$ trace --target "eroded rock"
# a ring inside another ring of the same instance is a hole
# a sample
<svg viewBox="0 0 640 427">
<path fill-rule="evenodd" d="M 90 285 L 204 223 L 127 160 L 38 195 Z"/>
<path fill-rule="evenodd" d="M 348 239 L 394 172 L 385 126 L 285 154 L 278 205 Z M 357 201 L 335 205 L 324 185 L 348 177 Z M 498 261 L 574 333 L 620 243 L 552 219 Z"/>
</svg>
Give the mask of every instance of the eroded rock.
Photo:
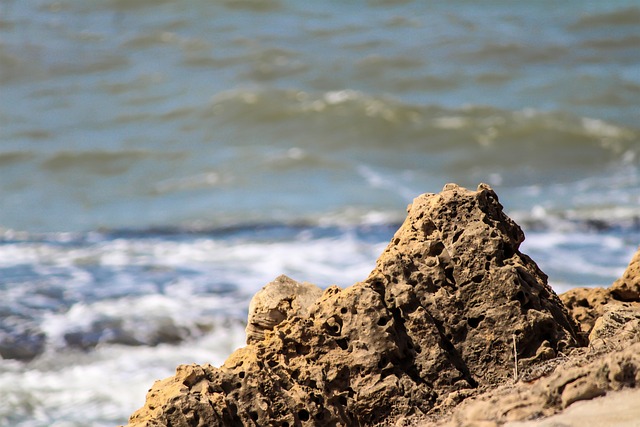
<svg viewBox="0 0 640 427">
<path fill-rule="evenodd" d="M 559 299 L 548 285 L 546 276 L 531 259 L 517 250 L 525 237 L 520 227 L 504 214 L 496 194 L 487 185 L 480 185 L 475 193 L 453 185 L 447 185 L 441 194 L 418 197 L 410 208 L 408 218 L 379 259 L 376 268 L 368 280 L 381 283 L 387 305 L 394 308 L 416 347 L 429 349 L 428 356 L 419 356 L 417 365 L 422 375 L 441 390 L 449 392 L 463 387 L 465 382 L 470 386 L 496 384 L 511 375 L 513 366 L 513 338 L 515 334 L 519 360 L 526 363 L 535 360 L 537 356 L 548 357 L 577 344 L 576 326 Z M 437 336 L 431 337 L 422 329 L 424 324 L 436 326 Z M 434 340 L 438 345 L 434 347 L 429 340 Z"/>
<path fill-rule="evenodd" d="M 588 400 L 625 388 L 631 388 L 640 386 L 640 343 L 637 336 L 621 350 L 605 353 L 595 359 L 587 356 L 567 361 L 548 375 L 534 382 L 503 386 L 477 398 L 465 402 L 453 412 L 452 417 L 444 422 L 417 424 L 423 427 L 431 426 L 448 427 L 497 427 L 509 421 L 518 421 L 549 416 L 559 412 L 576 402 Z"/>
<path fill-rule="evenodd" d="M 637 388 L 640 384 L 640 304 L 637 293 L 637 285 L 640 281 L 640 250 L 633 258 L 621 279 L 617 280 L 610 288 L 579 288 L 573 289 L 560 296 L 581 327 L 583 336 L 588 336 L 588 347 L 574 350 L 570 357 L 561 357 L 533 366 L 523 374 L 519 383 L 500 386 L 463 403 L 454 409 L 449 417 L 439 422 L 414 423 L 422 427 L 497 427 L 509 422 L 543 418 L 561 412 L 575 402 L 586 401 L 626 388 Z"/>
<path fill-rule="evenodd" d="M 272 329 L 284 320 L 296 316 L 306 316 L 308 312 L 308 307 L 318 300 L 323 293 L 322 289 L 315 285 L 306 282 L 300 283 L 284 275 L 282 275 L 263 287 L 252 299 L 249 306 L 249 312 L 246 330 L 246 343 L 250 344 L 264 340 L 264 332 Z"/>
<path fill-rule="evenodd" d="M 617 280 L 608 288 L 574 288 L 559 296 L 572 316 L 580 325 L 582 333 L 589 335 L 597 320 L 608 312 L 619 309 L 624 310 L 630 307 L 634 310 L 640 310 L 640 248 L 633 257 L 621 278 Z"/>
<path fill-rule="evenodd" d="M 612 296 L 617 300 L 629 302 L 640 302 L 640 248 L 635 254 L 629 264 L 622 277 L 613 283 L 610 289 Z"/>
<path fill-rule="evenodd" d="M 132 415 L 129 426 L 226 426 L 230 425 L 327 426 L 373 425 L 413 416 L 436 415 L 464 399 L 511 378 L 514 366 L 513 341 L 522 367 L 533 365 L 579 344 L 578 328 L 536 264 L 518 250 L 524 236 L 520 228 L 504 214 L 495 192 L 484 184 L 473 192 L 450 183 L 438 194 L 425 194 L 415 199 L 405 220 L 367 279 L 343 290 L 332 285 L 307 309 L 293 309 L 293 299 L 280 310 L 283 299 L 273 298 L 263 307 L 268 315 L 257 323 L 261 329 L 251 329 L 250 344 L 232 354 L 221 368 L 194 365 L 179 367 L 176 376 L 156 383 L 149 393 L 145 406 Z"/>
</svg>

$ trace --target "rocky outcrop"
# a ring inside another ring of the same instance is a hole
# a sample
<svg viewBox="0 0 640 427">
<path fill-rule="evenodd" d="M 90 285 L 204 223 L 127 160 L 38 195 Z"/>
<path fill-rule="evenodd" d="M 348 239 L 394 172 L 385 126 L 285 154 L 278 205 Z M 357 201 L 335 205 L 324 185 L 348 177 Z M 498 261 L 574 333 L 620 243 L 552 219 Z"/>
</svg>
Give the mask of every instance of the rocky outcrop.
<svg viewBox="0 0 640 427">
<path fill-rule="evenodd" d="M 494 191 L 484 184 L 472 191 L 450 184 L 441 193 L 421 195 L 409 206 L 408 215 L 366 280 L 344 289 L 331 285 L 311 306 L 292 297 L 290 291 L 276 292 L 278 282 L 293 290 L 300 285 L 282 276 L 264 290 L 264 300 L 251 305 L 248 345 L 232 354 L 221 367 L 192 365 L 179 367 L 175 376 L 156 383 L 149 392 L 145 406 L 132 415 L 129 426 L 229 426 L 233 425 L 322 426 L 363 426 L 394 422 L 408 416 L 421 417 L 441 414 L 464 399 L 513 379 L 516 358 L 520 369 L 527 369 L 581 344 L 577 327 L 535 263 L 518 249 L 525 236 L 519 227 L 505 215 Z M 307 302 L 316 298 L 312 291 Z"/>
<path fill-rule="evenodd" d="M 638 388 L 640 384 L 640 293 L 637 288 L 640 281 L 640 249 L 633 258 L 621 279 L 615 281 L 610 288 L 584 288 L 574 289 L 560 296 L 582 327 L 583 335 L 588 337 L 588 347 L 573 350 L 571 357 L 563 356 L 531 367 L 523 372 L 517 384 L 506 384 L 464 402 L 453 411 L 451 416 L 442 422 L 418 424 L 423 427 L 433 426 L 444 427 L 496 427 L 512 421 L 543 418 L 561 412 L 575 402 L 584 401 L 617 392 L 624 388 Z M 618 426 L 632 425 L 624 422 L 607 421 L 602 409 L 597 425 Z M 579 420 L 574 425 L 584 425 Z M 634 396 L 640 397 L 639 390 Z"/>
<path fill-rule="evenodd" d="M 617 280 L 608 288 L 575 288 L 559 296 L 572 316 L 580 325 L 583 332 L 588 335 L 594 326 L 595 322 L 607 312 L 616 309 L 624 309 L 632 306 L 637 307 L 640 302 L 640 248 L 635 254 L 621 278 Z"/>
<path fill-rule="evenodd" d="M 610 292 L 613 298 L 620 301 L 633 302 L 640 302 L 640 248 L 635 254 L 629 264 L 622 277 L 614 282 L 610 288 Z"/>
<path fill-rule="evenodd" d="M 317 286 L 306 282 L 300 283 L 284 275 L 282 275 L 263 287 L 252 299 L 249 306 L 249 313 L 246 330 L 246 339 L 247 345 L 263 341 L 265 331 L 269 331 L 286 319 L 295 317 L 308 315 L 308 308 L 319 299 L 324 291 Z"/>
<path fill-rule="evenodd" d="M 638 387 L 640 383 L 640 343 L 636 340 L 621 350 L 603 354 L 599 357 L 591 358 L 586 355 L 571 361 L 567 361 L 549 375 L 534 381 L 502 386 L 476 399 L 470 399 L 455 410 L 451 418 L 444 422 L 418 424 L 423 427 L 433 426 L 446 427 L 497 427 L 507 422 L 541 418 L 555 414 L 579 401 L 590 400 L 624 388 Z"/>
</svg>

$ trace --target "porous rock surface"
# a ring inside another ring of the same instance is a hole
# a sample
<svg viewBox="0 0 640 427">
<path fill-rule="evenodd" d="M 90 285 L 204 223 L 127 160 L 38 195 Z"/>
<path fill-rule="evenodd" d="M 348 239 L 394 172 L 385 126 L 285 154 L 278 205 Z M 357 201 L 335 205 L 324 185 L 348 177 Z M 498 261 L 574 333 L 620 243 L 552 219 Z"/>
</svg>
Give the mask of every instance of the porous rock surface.
<svg viewBox="0 0 640 427">
<path fill-rule="evenodd" d="M 520 228 L 504 214 L 495 192 L 483 183 L 473 192 L 449 183 L 440 194 L 425 194 L 415 199 L 404 222 L 366 280 L 344 289 L 330 285 L 316 302 L 303 311 L 290 310 L 278 325 L 262 330 L 263 340 L 255 334 L 248 345 L 234 352 L 221 367 L 193 365 L 179 366 L 175 376 L 155 383 L 144 406 L 130 417 L 129 426 L 226 426 L 239 425 L 312 426 L 363 426 L 393 423 L 407 416 L 439 415 L 466 398 L 513 377 L 514 344 L 522 367 L 531 366 L 579 344 L 578 328 L 550 287 L 544 274 L 531 259 L 518 251 L 524 236 Z"/>
<path fill-rule="evenodd" d="M 570 311 L 582 325 L 583 335 L 588 336 L 588 347 L 572 349 L 569 357 L 564 354 L 555 359 L 529 367 L 522 372 L 517 383 L 507 383 L 465 401 L 453 410 L 449 416 L 438 422 L 413 423 L 422 427 L 496 427 L 522 420 L 538 420 L 541 426 L 549 426 L 542 418 L 562 412 L 567 425 L 585 425 L 578 419 L 562 411 L 577 401 L 586 401 L 626 389 L 636 389 L 633 395 L 640 399 L 640 308 L 640 293 L 637 287 L 640 282 L 640 249 L 633 258 L 621 279 L 616 280 L 610 288 L 587 288 L 573 289 L 559 297 L 570 307 Z M 596 410 L 597 406 L 590 406 L 600 419 L 591 425 L 623 427 L 638 424 L 637 420 L 616 422 L 616 414 L 607 418 L 605 409 Z M 612 407 L 608 411 L 625 411 L 630 408 Z M 538 425 L 535 421 L 526 424 Z"/>
<path fill-rule="evenodd" d="M 486 394 L 464 402 L 454 411 L 452 416 L 444 422 L 415 424 L 421 427 L 498 427 L 508 422 L 542 418 L 558 413 L 576 402 L 590 400 L 626 388 L 632 388 L 640 386 L 640 343 L 637 338 L 626 344 L 624 349 L 601 354 L 601 357 L 590 357 L 586 355 L 570 360 L 559 366 L 550 374 L 535 381 L 521 382 L 515 385 L 504 385 Z"/>
<path fill-rule="evenodd" d="M 640 309 L 640 248 L 634 255 L 622 277 L 614 282 L 609 288 L 575 288 L 559 296 L 572 316 L 580 325 L 583 333 L 589 334 L 598 319 L 611 310 Z"/>
<path fill-rule="evenodd" d="M 246 330 L 246 340 L 247 344 L 255 343 L 263 340 L 265 331 L 271 330 L 285 319 L 297 316 L 306 316 L 308 312 L 308 307 L 318 300 L 324 291 L 320 287 L 306 282 L 300 283 L 284 275 L 281 275 L 261 289 L 252 299 L 249 306 L 249 312 Z"/>
</svg>

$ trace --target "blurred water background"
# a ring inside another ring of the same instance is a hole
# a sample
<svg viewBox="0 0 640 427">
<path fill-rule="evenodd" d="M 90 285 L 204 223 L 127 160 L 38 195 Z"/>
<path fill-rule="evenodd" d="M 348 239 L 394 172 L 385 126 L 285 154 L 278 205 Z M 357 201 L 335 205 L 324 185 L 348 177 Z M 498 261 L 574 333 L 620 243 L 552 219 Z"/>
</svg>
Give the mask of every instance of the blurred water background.
<svg viewBox="0 0 640 427">
<path fill-rule="evenodd" d="M 524 228 L 527 238 L 521 249 L 537 261 L 558 293 L 577 286 L 607 286 L 621 274 L 640 241 L 640 5 L 637 0 L 442 1 L 168 0 L 1 0 L 0 5 L 0 358 L 0 426 L 111 426 L 125 422 L 155 380 L 171 375 L 178 363 L 220 363 L 244 341 L 244 319 L 251 294 L 283 272 L 299 281 L 346 286 L 365 278 L 403 218 L 406 205 L 419 193 L 439 191 L 449 181 L 473 188 L 481 181 L 493 185 L 508 213 Z"/>
</svg>

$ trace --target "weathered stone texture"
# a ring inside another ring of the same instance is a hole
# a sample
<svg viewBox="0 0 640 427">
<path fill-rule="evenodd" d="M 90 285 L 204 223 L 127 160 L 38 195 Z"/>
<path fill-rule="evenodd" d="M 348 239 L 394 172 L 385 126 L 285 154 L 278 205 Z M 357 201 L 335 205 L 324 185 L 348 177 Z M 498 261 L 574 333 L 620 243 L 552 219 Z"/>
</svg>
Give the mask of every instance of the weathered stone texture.
<svg viewBox="0 0 640 427">
<path fill-rule="evenodd" d="M 296 316 L 306 316 L 310 305 L 316 302 L 323 292 L 318 286 L 306 282 L 300 283 L 284 275 L 282 275 L 263 287 L 252 299 L 249 306 L 249 315 L 246 329 L 247 345 L 264 340 L 264 332 L 272 329 L 284 320 Z"/>
<path fill-rule="evenodd" d="M 629 264 L 622 277 L 613 283 L 610 289 L 612 296 L 617 300 L 629 302 L 640 302 L 640 248 L 635 254 Z"/>
<path fill-rule="evenodd" d="M 613 310 L 622 309 L 633 307 L 640 310 L 640 249 L 634 255 L 622 277 L 614 282 L 609 288 L 575 288 L 559 296 L 574 319 L 580 324 L 582 331 L 586 334 L 590 333 L 596 321 L 606 313 Z"/>
<path fill-rule="evenodd" d="M 577 327 L 535 263 L 518 249 L 525 236 L 519 227 L 505 215 L 494 191 L 484 184 L 472 191 L 450 184 L 440 194 L 425 194 L 415 199 L 405 220 L 367 279 L 344 290 L 331 285 L 312 305 L 298 304 L 286 290 L 282 301 L 272 297 L 259 311 L 253 304 L 249 322 L 261 326 L 251 330 L 250 344 L 232 354 L 222 367 L 179 366 L 176 376 L 156 383 L 148 395 L 146 405 L 131 417 L 129 426 L 228 426 L 232 425 L 323 426 L 373 425 L 405 417 L 438 414 L 469 396 L 496 385 L 513 376 L 513 339 L 523 368 L 579 345 Z M 275 280 L 295 289 L 296 283 L 282 277 Z M 262 309 L 262 322 L 254 321 Z"/>
</svg>

